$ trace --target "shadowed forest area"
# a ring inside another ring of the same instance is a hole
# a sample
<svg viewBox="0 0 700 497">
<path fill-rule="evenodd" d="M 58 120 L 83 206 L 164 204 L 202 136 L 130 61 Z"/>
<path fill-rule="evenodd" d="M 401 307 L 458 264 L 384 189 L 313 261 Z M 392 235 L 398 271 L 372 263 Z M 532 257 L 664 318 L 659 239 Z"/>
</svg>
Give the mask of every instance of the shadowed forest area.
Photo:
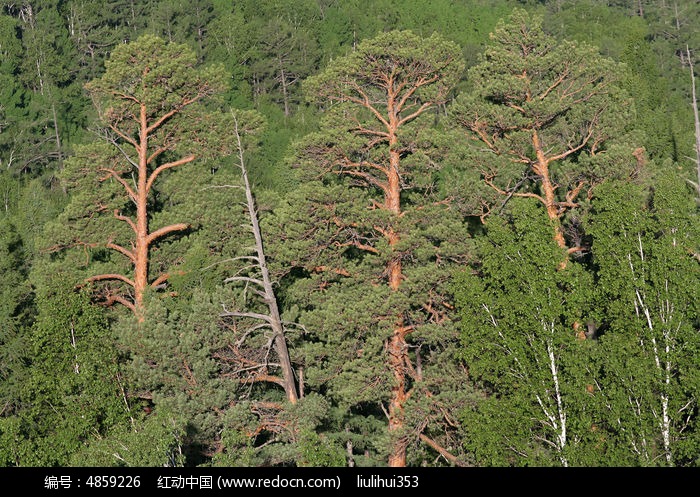
<svg viewBox="0 0 700 497">
<path fill-rule="evenodd" d="M 700 2 L 693 0 L 298 0 L 26 0 L 1 3 L 0 32 L 0 467 L 694 467 L 700 465 L 700 120 L 697 109 Z"/>
</svg>

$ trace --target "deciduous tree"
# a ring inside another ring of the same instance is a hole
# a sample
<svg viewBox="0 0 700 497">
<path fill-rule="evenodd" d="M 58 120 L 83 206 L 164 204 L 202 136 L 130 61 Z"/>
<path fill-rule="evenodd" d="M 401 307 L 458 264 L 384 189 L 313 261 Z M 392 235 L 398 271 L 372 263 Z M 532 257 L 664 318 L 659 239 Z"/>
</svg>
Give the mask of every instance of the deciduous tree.
<svg viewBox="0 0 700 497">
<path fill-rule="evenodd" d="M 595 299 L 599 313 L 599 323 L 606 328 L 600 339 L 602 351 L 600 356 L 601 372 L 597 381 L 595 394 L 604 414 L 600 427 L 608 432 L 608 438 L 620 446 L 626 457 L 620 464 L 678 466 L 695 465 L 698 443 L 697 418 L 698 378 L 696 365 L 698 360 L 697 332 L 700 315 L 699 303 L 700 274 L 697 208 L 691 191 L 678 175 L 667 174 L 656 180 L 653 189 L 647 190 L 631 184 L 619 183 L 606 184 L 596 190 L 586 230 L 593 236 L 592 255 L 598 272 Z"/>
<path fill-rule="evenodd" d="M 103 311 L 90 303 L 89 295 L 75 292 L 64 283 L 48 297 L 42 295 L 37 300 L 38 316 L 29 333 L 23 335 L 27 341 L 23 358 L 30 367 L 24 371 L 21 384 L 15 390 L 12 405 L 19 407 L 11 416 L 0 418 L 0 438 L 2 442 L 0 456 L 3 466 L 68 466 L 73 456 L 92 441 L 105 435 L 117 426 L 127 427 L 131 413 L 123 395 L 118 362 L 118 354 Z"/>
<path fill-rule="evenodd" d="M 565 257 L 551 238 L 547 215 L 541 206 L 522 199 L 513 199 L 507 214 L 490 218 L 484 235 L 478 242 L 478 262 L 458 274 L 455 283 L 456 302 L 460 313 L 464 354 L 472 379 L 485 390 L 485 397 L 465 410 L 462 420 L 467 434 L 462 441 L 474 452 L 479 465 L 560 465 L 565 466 L 585 464 L 587 460 L 582 458 L 582 440 L 587 441 L 595 414 L 587 408 L 586 379 L 590 382 L 591 372 L 585 366 L 592 341 L 584 340 L 584 329 L 577 330 L 574 323 L 587 322 L 592 307 L 585 302 L 592 299 L 592 278 L 577 264 L 564 271 L 557 270 L 557 266 Z"/>
</svg>

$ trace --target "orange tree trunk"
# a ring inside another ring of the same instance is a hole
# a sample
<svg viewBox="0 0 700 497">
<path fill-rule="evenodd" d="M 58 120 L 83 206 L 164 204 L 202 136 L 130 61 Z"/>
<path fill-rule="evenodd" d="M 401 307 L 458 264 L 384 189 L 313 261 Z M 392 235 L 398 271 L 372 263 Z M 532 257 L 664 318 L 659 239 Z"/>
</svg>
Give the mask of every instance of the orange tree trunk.
<svg viewBox="0 0 700 497">
<path fill-rule="evenodd" d="M 405 370 L 407 346 L 406 336 L 409 330 L 405 325 L 403 316 L 399 315 L 392 335 L 387 344 L 388 364 L 391 370 L 394 381 L 391 391 L 391 399 L 389 405 L 389 434 L 398 432 L 404 427 L 404 405 L 407 398 L 407 382 Z M 397 217 L 401 214 L 400 195 L 401 189 L 399 173 L 399 166 L 400 158 L 398 152 L 390 150 L 390 166 L 387 179 L 388 187 L 385 200 L 386 208 Z M 402 278 L 402 270 L 400 254 L 393 253 L 387 267 L 388 283 L 392 291 L 398 291 Z M 404 467 L 406 463 L 406 441 L 400 438 L 394 441 L 390 451 L 388 463 L 390 467 Z M 399 240 L 399 235 L 392 229 L 388 234 L 388 242 L 393 252 L 395 247 Z M 393 132 L 390 142 L 391 149 L 396 143 L 396 138 Z"/>
</svg>

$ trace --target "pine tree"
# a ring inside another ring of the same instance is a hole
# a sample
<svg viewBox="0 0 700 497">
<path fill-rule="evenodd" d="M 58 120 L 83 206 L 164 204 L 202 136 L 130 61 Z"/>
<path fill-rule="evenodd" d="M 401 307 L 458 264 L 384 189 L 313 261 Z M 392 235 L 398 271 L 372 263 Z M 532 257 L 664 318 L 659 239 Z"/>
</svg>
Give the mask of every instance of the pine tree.
<svg viewBox="0 0 700 497">
<path fill-rule="evenodd" d="M 283 19 L 276 18 L 260 24 L 256 32 L 255 44 L 248 53 L 251 60 L 249 80 L 254 92 L 254 99 L 257 101 L 269 94 L 268 98 L 281 105 L 285 116 L 292 114 L 292 108 L 302 102 L 303 97 L 298 89 L 302 80 L 317 70 L 318 66 L 319 50 L 316 42 L 308 31 L 293 25 Z"/>
<path fill-rule="evenodd" d="M 631 117 L 632 104 L 619 87 L 619 77 L 625 72 L 612 60 L 601 56 L 596 48 L 582 43 L 559 41 L 543 31 L 542 18 L 517 8 L 508 19 L 499 22 L 478 64 L 469 70 L 469 89 L 461 93 L 452 109 L 453 119 L 474 143 L 472 159 L 490 193 L 485 193 L 483 218 L 514 197 L 532 198 L 546 208 L 558 246 L 569 253 L 580 253 L 586 250 L 578 241 L 580 233 L 567 234 L 567 216 L 586 202 L 586 193 L 606 177 L 627 177 L 645 162 L 644 150 L 625 143 L 625 133 Z"/>
<path fill-rule="evenodd" d="M 193 228 L 190 219 L 169 220 L 168 208 L 173 204 L 160 196 L 159 185 L 174 172 L 206 156 L 226 155 L 229 151 L 223 132 L 226 118 L 214 108 L 205 110 L 201 102 L 220 93 L 225 89 L 225 75 L 220 67 L 197 68 L 195 54 L 184 45 L 168 44 L 159 38 L 148 35 L 116 48 L 107 62 L 105 75 L 86 86 L 97 107 L 101 140 L 79 147 L 67 163 L 61 177 L 71 196 L 71 202 L 57 221 L 50 226 L 47 237 L 53 244 L 49 250 L 56 251 L 78 247 L 88 256 L 81 263 L 74 259 L 72 263 L 95 271 L 85 281 L 94 284 L 97 293 L 105 304 L 121 303 L 141 319 L 145 293 L 165 287 L 176 270 L 172 261 L 157 259 L 155 249 L 167 239 L 182 237 Z"/>
<path fill-rule="evenodd" d="M 244 368 L 250 372 L 256 371 L 250 381 L 266 381 L 278 384 L 284 389 L 288 403 L 295 404 L 298 400 L 298 391 L 285 335 L 286 326 L 281 317 L 278 298 L 267 262 L 265 243 L 260 224 L 258 208 L 252 188 L 244 155 L 243 134 L 247 126 L 249 134 L 259 126 L 257 119 L 249 113 L 243 117 L 245 125 L 235 115 L 233 133 L 237 142 L 239 168 L 241 172 L 241 186 L 245 194 L 245 206 L 250 225 L 250 230 L 253 236 L 253 246 L 252 255 L 242 255 L 238 257 L 248 263 L 234 275 L 225 279 L 224 283 L 243 283 L 247 286 L 253 286 L 252 294 L 262 298 L 262 310 L 258 311 L 252 303 L 249 309 L 244 308 L 236 310 L 226 310 L 220 316 L 238 319 L 252 319 L 254 323 L 250 328 L 244 328 L 242 332 L 244 337 L 259 330 L 268 330 L 272 333 L 270 343 L 276 354 L 276 366 L 280 371 L 280 377 L 270 374 L 270 364 L 268 360 L 261 361 L 256 367 L 255 361 L 245 358 L 248 362 L 243 364 Z"/>
<path fill-rule="evenodd" d="M 277 268 L 287 266 L 288 303 L 293 304 L 308 329 L 302 387 L 323 392 L 337 408 L 331 416 L 335 439 L 348 445 L 352 459 L 355 449 L 366 449 L 371 458 L 363 464 L 378 464 L 379 453 L 391 467 L 419 462 L 426 452 L 417 451 L 410 459 L 406 450 L 422 439 L 428 451 L 438 450 L 450 465 L 463 462 L 447 450 L 454 433 L 448 427 L 453 406 L 463 400 L 465 386 L 458 366 L 451 361 L 455 343 L 450 314 L 452 305 L 446 287 L 451 267 L 464 260 L 468 236 L 460 217 L 438 190 L 440 152 L 431 130 L 431 113 L 448 98 L 464 67 L 458 47 L 436 35 L 423 39 L 410 32 L 391 31 L 360 43 L 354 52 L 331 63 L 322 73 L 306 80 L 306 90 L 325 112 L 320 131 L 299 142 L 293 164 L 299 172 L 300 187 L 276 210 L 273 257 Z M 388 426 L 382 420 L 385 410 Z"/>
</svg>

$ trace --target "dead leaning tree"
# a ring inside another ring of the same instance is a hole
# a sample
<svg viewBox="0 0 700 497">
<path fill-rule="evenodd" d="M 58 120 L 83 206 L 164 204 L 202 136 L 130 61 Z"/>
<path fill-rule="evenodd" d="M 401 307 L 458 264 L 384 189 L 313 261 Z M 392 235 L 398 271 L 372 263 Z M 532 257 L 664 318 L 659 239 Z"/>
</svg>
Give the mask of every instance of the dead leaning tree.
<svg viewBox="0 0 700 497">
<path fill-rule="evenodd" d="M 287 400 L 292 404 L 296 404 L 299 398 L 296 382 L 285 335 L 286 329 L 280 315 L 276 297 L 266 260 L 256 205 L 244 160 L 244 150 L 237 117 L 233 115 L 233 121 L 238 157 L 246 200 L 245 204 L 250 221 L 255 243 L 255 255 L 243 256 L 238 258 L 252 261 L 259 274 L 258 276 L 242 275 L 233 276 L 225 279 L 224 283 L 239 282 L 244 282 L 255 287 L 254 292 L 261 297 L 267 309 L 267 313 L 259 313 L 240 310 L 236 311 L 230 311 L 225 308 L 220 317 L 247 318 L 259 322 L 246 331 L 251 332 L 259 329 L 266 328 L 272 331 L 271 343 L 277 356 L 282 377 L 268 375 L 268 363 L 258 364 L 258 372 L 252 381 L 270 381 L 278 384 L 284 388 Z"/>
<path fill-rule="evenodd" d="M 691 93 L 695 132 L 695 159 L 697 175 L 697 182 L 690 182 L 696 189 L 699 201 L 700 199 L 700 120 L 696 96 L 696 90 L 694 72 L 694 67 L 692 61 L 691 54 L 688 46 L 686 46 L 686 53 L 691 75 Z"/>
</svg>

